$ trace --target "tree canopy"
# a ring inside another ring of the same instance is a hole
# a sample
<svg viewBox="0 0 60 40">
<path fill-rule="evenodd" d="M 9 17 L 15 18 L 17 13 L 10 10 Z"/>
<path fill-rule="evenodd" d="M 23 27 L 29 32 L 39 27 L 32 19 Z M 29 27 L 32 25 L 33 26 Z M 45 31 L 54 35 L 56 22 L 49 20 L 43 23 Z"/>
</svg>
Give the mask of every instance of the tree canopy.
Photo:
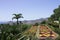
<svg viewBox="0 0 60 40">
<path fill-rule="evenodd" d="M 58 22 L 60 15 L 60 4 L 59 7 L 53 10 L 54 14 L 52 14 L 50 18 L 52 18 L 50 19 L 55 21 L 56 19 Z"/>
<path fill-rule="evenodd" d="M 19 14 L 12 14 L 15 16 L 11 19 L 17 19 L 17 23 L 18 25 L 18 20 L 19 18 L 23 18 L 22 14 L 21 13 Z"/>
</svg>

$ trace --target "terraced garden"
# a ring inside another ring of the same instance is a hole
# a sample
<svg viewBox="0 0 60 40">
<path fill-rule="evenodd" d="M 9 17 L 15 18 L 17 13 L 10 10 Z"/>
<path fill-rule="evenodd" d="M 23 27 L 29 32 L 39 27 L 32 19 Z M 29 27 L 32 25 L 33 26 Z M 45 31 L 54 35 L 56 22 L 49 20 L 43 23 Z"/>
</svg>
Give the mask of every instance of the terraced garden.
<svg viewBox="0 0 60 40">
<path fill-rule="evenodd" d="M 33 37 L 37 37 L 39 39 L 44 39 L 48 38 L 48 37 L 52 39 L 56 39 L 58 36 L 59 35 L 52 30 L 52 29 L 47 26 L 43 25 L 38 25 L 40 26 L 33 26 L 28 30 L 25 32 L 24 31 L 24 35 L 25 35 L 30 38 L 31 35 L 32 38 L 30 39 L 33 39 Z M 35 39 L 34 38 L 34 40 L 35 40 Z"/>
<path fill-rule="evenodd" d="M 56 39 L 58 36 L 58 34 L 57 34 L 53 31 L 47 26 L 41 25 L 39 31 L 39 35 L 40 39 L 44 39 L 48 37 L 53 38 L 51 39 Z"/>
</svg>

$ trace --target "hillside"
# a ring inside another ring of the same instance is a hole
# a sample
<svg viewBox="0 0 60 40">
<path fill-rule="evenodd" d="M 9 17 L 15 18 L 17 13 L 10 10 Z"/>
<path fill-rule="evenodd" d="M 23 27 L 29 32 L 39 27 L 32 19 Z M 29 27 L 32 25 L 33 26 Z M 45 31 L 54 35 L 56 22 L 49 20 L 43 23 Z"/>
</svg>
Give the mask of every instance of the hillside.
<svg viewBox="0 0 60 40">
<path fill-rule="evenodd" d="M 45 20 L 49 20 L 46 18 L 39 18 L 41 19 L 31 20 L 26 20 L 22 21 L 22 23 L 27 24 L 31 24 L 40 23 Z"/>
</svg>

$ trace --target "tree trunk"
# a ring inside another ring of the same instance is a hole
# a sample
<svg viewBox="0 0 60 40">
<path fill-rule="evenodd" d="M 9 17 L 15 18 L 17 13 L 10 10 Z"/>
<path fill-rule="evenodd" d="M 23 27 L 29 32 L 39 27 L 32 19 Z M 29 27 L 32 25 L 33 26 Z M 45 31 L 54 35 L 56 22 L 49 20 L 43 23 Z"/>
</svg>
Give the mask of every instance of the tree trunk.
<svg viewBox="0 0 60 40">
<path fill-rule="evenodd" d="M 17 26 L 19 23 L 18 22 L 18 18 L 17 21 Z"/>
</svg>

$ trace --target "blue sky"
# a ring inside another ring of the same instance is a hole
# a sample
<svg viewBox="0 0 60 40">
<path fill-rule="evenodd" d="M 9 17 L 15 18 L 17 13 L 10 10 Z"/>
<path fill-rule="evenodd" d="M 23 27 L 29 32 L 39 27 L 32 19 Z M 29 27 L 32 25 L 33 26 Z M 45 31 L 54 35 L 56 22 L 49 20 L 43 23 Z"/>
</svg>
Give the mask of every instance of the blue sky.
<svg viewBox="0 0 60 40">
<path fill-rule="evenodd" d="M 49 17 L 53 14 L 53 10 L 59 6 L 60 4 L 60 0 L 0 0 L 0 21 L 11 21 L 13 16 L 12 14 L 14 13 L 19 14 L 17 13 L 22 13 L 24 17 L 24 18 L 20 20 L 32 20 L 36 19 Z"/>
</svg>

